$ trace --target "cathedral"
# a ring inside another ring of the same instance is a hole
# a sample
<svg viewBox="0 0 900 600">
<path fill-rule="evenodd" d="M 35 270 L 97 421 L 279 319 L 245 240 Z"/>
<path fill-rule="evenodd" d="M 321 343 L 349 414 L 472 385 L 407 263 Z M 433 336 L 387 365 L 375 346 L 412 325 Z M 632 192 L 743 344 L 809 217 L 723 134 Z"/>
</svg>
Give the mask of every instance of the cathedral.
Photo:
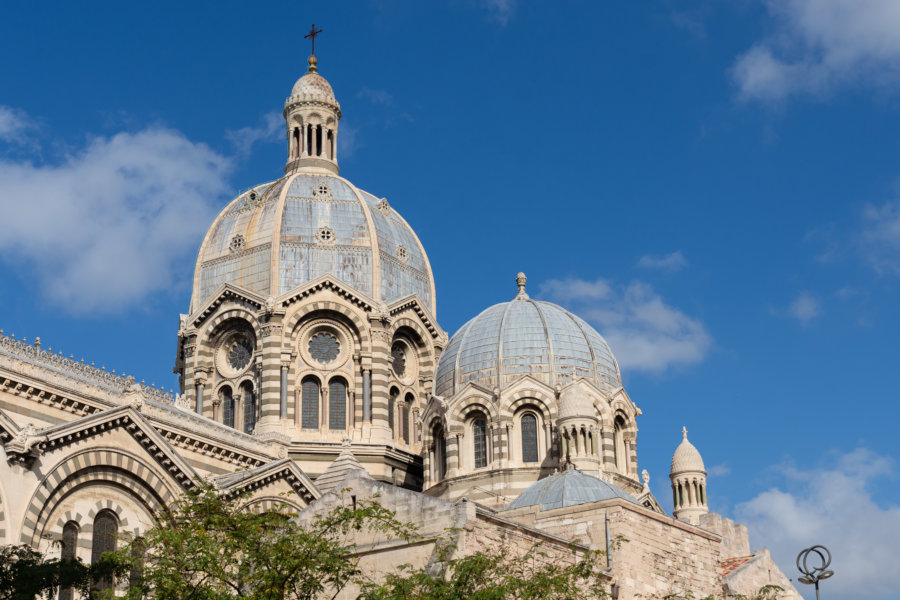
<svg viewBox="0 0 900 600">
<path fill-rule="evenodd" d="M 92 561 L 128 533 L 139 534 L 182 493 L 205 480 L 226 493 L 244 492 L 255 509 L 287 505 L 304 519 L 340 501 L 342 493 L 374 497 L 421 530 L 416 544 L 366 538 L 362 566 L 375 577 L 393 564 L 429 565 L 439 537 L 453 530 L 459 554 L 491 548 L 522 552 L 536 543 L 564 561 L 592 549 L 607 550 L 605 573 L 619 598 L 748 594 L 769 583 L 782 586 L 784 599 L 801 597 L 765 550 L 751 551 L 746 528 L 708 510 L 705 464 L 683 428 L 669 473 L 675 512 L 668 516 L 650 491 L 648 472 L 639 470 L 637 423 L 641 411 L 625 390 L 613 350 L 590 324 L 558 305 L 530 298 L 524 273 L 510 278 L 510 296 L 478 313 L 450 338 L 437 321 L 434 277 L 422 242 L 386 196 L 364 191 L 340 175 L 337 140 L 342 109 L 314 54 L 284 104 L 286 159 L 283 178 L 251 187 L 224 207 L 199 245 L 190 304 L 179 319 L 174 367 L 181 391 L 173 396 L 107 370 L 69 359 L 34 341 L 0 335 L 0 544 L 23 544 Z M 72 600 L 72 590 L 61 590 L 60 600 Z"/>
</svg>

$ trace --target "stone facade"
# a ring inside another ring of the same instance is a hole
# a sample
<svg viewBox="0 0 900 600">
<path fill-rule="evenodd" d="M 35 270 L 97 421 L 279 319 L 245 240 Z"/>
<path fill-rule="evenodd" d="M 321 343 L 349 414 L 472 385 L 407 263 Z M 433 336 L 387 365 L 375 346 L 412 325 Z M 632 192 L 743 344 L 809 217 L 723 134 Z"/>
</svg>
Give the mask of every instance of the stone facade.
<svg viewBox="0 0 900 600">
<path fill-rule="evenodd" d="M 457 554 L 496 548 L 515 554 L 540 543 L 548 561 L 575 561 L 590 549 L 610 550 L 607 574 L 623 598 L 745 593 L 770 582 L 786 586 L 785 598 L 798 596 L 765 550 L 751 555 L 745 528 L 707 511 L 705 471 L 698 453 L 685 439 L 672 462 L 677 519 L 666 515 L 649 489 L 646 470 L 639 479 L 637 440 L 639 409 L 626 392 L 612 351 L 597 331 L 560 307 L 528 298 L 525 275 L 519 273 L 515 299 L 488 308 L 450 339 L 437 323 L 434 280 L 423 244 L 389 202 L 359 189 L 339 175 L 336 144 L 341 108 L 312 56 L 309 72 L 298 80 L 285 104 L 287 159 L 282 179 L 251 188 L 225 207 L 210 228 L 198 253 L 191 304 L 179 320 L 175 368 L 181 387 L 175 395 L 29 342 L 0 334 L 0 544 L 25 543 L 54 553 L 53 541 L 69 535 L 79 556 L 89 562 L 95 530 L 140 533 L 183 492 L 205 480 L 226 493 L 245 490 L 260 509 L 287 504 L 305 520 L 352 496 L 377 499 L 421 531 L 413 542 L 360 534 L 352 540 L 364 569 L 376 579 L 391 564 L 427 568 L 435 561 L 437 544 L 451 530 Z"/>
</svg>

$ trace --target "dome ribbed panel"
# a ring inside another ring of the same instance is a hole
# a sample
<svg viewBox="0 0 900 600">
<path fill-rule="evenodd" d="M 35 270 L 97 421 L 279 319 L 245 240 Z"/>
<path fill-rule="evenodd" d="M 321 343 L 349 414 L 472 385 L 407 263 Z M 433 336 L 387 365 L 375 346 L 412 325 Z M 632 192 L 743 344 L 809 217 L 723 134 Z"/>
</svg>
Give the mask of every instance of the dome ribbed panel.
<svg viewBox="0 0 900 600">
<path fill-rule="evenodd" d="M 530 375 L 550 385 L 549 350 L 548 339 L 536 305 L 528 301 L 514 301 L 509 303 L 500 338 L 502 351 L 502 388 L 522 375 Z"/>
<path fill-rule="evenodd" d="M 466 330 L 474 321 L 474 319 L 461 327 L 455 336 L 450 341 L 446 349 L 442 354 L 439 360 L 435 382 L 435 395 L 451 395 L 455 392 L 456 357 L 458 356 L 459 348 L 465 335 Z"/>
<path fill-rule="evenodd" d="M 266 193 L 272 191 L 272 184 L 268 183 L 249 190 L 234 200 L 218 218 L 204 247 L 200 267 L 200 302 L 204 301 L 224 283 L 230 283 L 257 293 L 267 293 L 270 282 L 268 264 L 271 259 L 271 236 L 264 233 L 271 228 L 277 202 L 277 193 Z M 231 250 L 232 240 L 239 235 L 243 237 L 243 247 L 237 250 Z M 258 200 L 250 201 L 250 192 L 256 192 Z"/>
<path fill-rule="evenodd" d="M 539 302 L 543 314 L 550 338 L 553 342 L 553 367 L 555 378 L 554 384 L 565 385 L 573 381 L 578 377 L 593 378 L 594 372 L 591 349 L 584 333 L 574 320 L 570 314 L 558 306 L 547 302 Z"/>
<path fill-rule="evenodd" d="M 608 344 L 600 334 L 581 318 L 576 315 L 568 313 L 573 320 L 579 325 L 587 339 L 591 345 L 594 357 L 594 366 L 596 373 L 596 377 L 601 381 L 614 388 L 621 386 L 621 374 L 616 360 Z"/>
<path fill-rule="evenodd" d="M 687 471 L 692 471 L 705 472 L 705 467 L 701 456 L 698 450 L 685 438 L 679 445 L 674 454 L 671 464 L 671 474 Z"/>
<path fill-rule="evenodd" d="M 377 235 L 381 272 L 381 300 L 389 302 L 417 293 L 430 308 L 431 305 L 431 279 L 425 258 L 420 249 L 419 244 L 414 234 L 393 209 L 389 208 L 385 214 L 377 208 L 379 200 L 369 193 L 361 191 L 363 197 L 369 208 Z M 404 261 L 398 253 L 401 245 L 407 251 L 407 257 Z"/>
<path fill-rule="evenodd" d="M 549 385 L 565 385 L 582 377 L 611 392 L 621 386 L 621 379 L 614 356 L 603 338 L 584 321 L 552 303 L 532 301 L 526 298 L 517 298 L 510 302 L 492 306 L 470 321 L 454 336 L 440 359 L 436 384 L 436 394 L 445 396 L 454 394 L 469 380 L 489 389 L 498 386 L 504 388 L 523 376 L 529 375 Z M 455 377 L 448 375 L 455 370 Z"/>
<path fill-rule="evenodd" d="M 279 264 L 279 294 L 285 293 L 324 274 L 330 274 L 367 295 L 372 296 L 372 245 L 364 212 L 352 190 L 338 178 L 324 176 L 299 175 L 290 183 L 282 216 Z M 332 243 L 323 244 L 316 239 L 317 232 L 324 227 L 331 228 L 335 238 Z M 321 184 L 327 185 L 331 192 L 330 196 L 316 196 L 312 191 Z"/>
<path fill-rule="evenodd" d="M 632 496 L 620 488 L 595 477 L 576 470 L 566 470 L 540 480 L 531 485 L 507 506 L 507 510 L 512 510 L 523 507 L 539 505 L 543 511 L 617 498 L 621 498 L 635 504 L 639 504 Z"/>
<path fill-rule="evenodd" d="M 494 388 L 497 384 L 498 362 L 498 341 L 500 334 L 500 326 L 505 308 L 505 304 L 498 304 L 482 312 L 467 329 L 459 349 L 456 371 L 456 389 L 460 389 L 470 381 L 488 388 Z"/>
<path fill-rule="evenodd" d="M 415 234 L 392 208 L 382 212 L 377 209 L 378 199 L 336 176 L 301 171 L 241 194 L 221 212 L 211 226 L 198 257 L 197 287 L 190 306 L 198 308 L 225 282 L 264 296 L 280 296 L 327 273 L 372 299 L 390 302 L 418 293 L 428 310 L 433 310 L 433 279 L 427 259 Z M 333 240 L 318 239 L 317 234 L 326 227 L 332 231 Z M 272 282 L 273 262 L 277 259 L 277 278 Z M 243 245 L 235 247 L 234 240 L 238 234 Z M 376 251 L 381 269 L 375 272 Z M 257 199 L 250 199 L 250 191 L 256 191 Z M 328 190 L 318 190 L 323 183 Z"/>
</svg>

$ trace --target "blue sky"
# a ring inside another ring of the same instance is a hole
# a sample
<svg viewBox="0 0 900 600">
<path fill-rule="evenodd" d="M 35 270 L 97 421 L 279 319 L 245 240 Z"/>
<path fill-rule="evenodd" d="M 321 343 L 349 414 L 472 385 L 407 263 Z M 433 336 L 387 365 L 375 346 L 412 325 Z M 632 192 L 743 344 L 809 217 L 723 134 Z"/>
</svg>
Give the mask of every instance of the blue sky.
<svg viewBox="0 0 900 600">
<path fill-rule="evenodd" d="M 794 553 L 816 542 L 834 550 L 836 577 L 822 585 L 832 598 L 896 598 L 900 580 L 888 543 L 900 537 L 897 424 L 900 275 L 900 5 L 890 0 L 683 1 L 526 3 L 512 0 L 350 3 L 16 3 L 5 7 L 0 29 L 0 281 L 0 328 L 70 354 L 171 388 L 178 314 L 187 310 L 196 250 L 213 216 L 236 192 L 280 176 L 285 156 L 279 112 L 292 84 L 305 70 L 310 22 L 325 29 L 317 44 L 320 72 L 332 83 L 344 113 L 339 139 L 342 176 L 392 203 L 417 231 L 429 255 L 437 283 L 438 321 L 449 334 L 489 305 L 514 297 L 516 272 L 526 271 L 532 296 L 559 302 L 586 318 L 608 339 L 622 366 L 628 392 L 645 414 L 639 419 L 638 458 L 663 506 L 671 508 L 667 465 L 685 424 L 709 467 L 711 508 L 750 524 L 752 547 L 769 546 L 792 578 Z"/>
</svg>

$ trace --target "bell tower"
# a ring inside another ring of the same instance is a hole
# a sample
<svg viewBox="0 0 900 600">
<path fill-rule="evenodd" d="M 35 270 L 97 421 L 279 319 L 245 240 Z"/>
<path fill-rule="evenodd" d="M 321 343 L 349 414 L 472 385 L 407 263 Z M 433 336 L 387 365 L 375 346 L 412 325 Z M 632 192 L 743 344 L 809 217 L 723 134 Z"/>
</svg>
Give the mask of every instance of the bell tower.
<svg viewBox="0 0 900 600">
<path fill-rule="evenodd" d="M 286 100 L 283 115 L 285 119 L 288 145 L 287 159 L 284 171 L 286 175 L 301 169 L 318 170 L 338 175 L 337 146 L 338 123 L 341 117 L 340 106 L 328 81 L 318 74 L 317 59 L 314 53 L 315 37 L 322 32 L 313 25 L 312 29 L 305 37 L 311 39 L 313 51 L 308 60 L 308 72 L 299 79 L 293 87 L 290 97 Z"/>
</svg>

